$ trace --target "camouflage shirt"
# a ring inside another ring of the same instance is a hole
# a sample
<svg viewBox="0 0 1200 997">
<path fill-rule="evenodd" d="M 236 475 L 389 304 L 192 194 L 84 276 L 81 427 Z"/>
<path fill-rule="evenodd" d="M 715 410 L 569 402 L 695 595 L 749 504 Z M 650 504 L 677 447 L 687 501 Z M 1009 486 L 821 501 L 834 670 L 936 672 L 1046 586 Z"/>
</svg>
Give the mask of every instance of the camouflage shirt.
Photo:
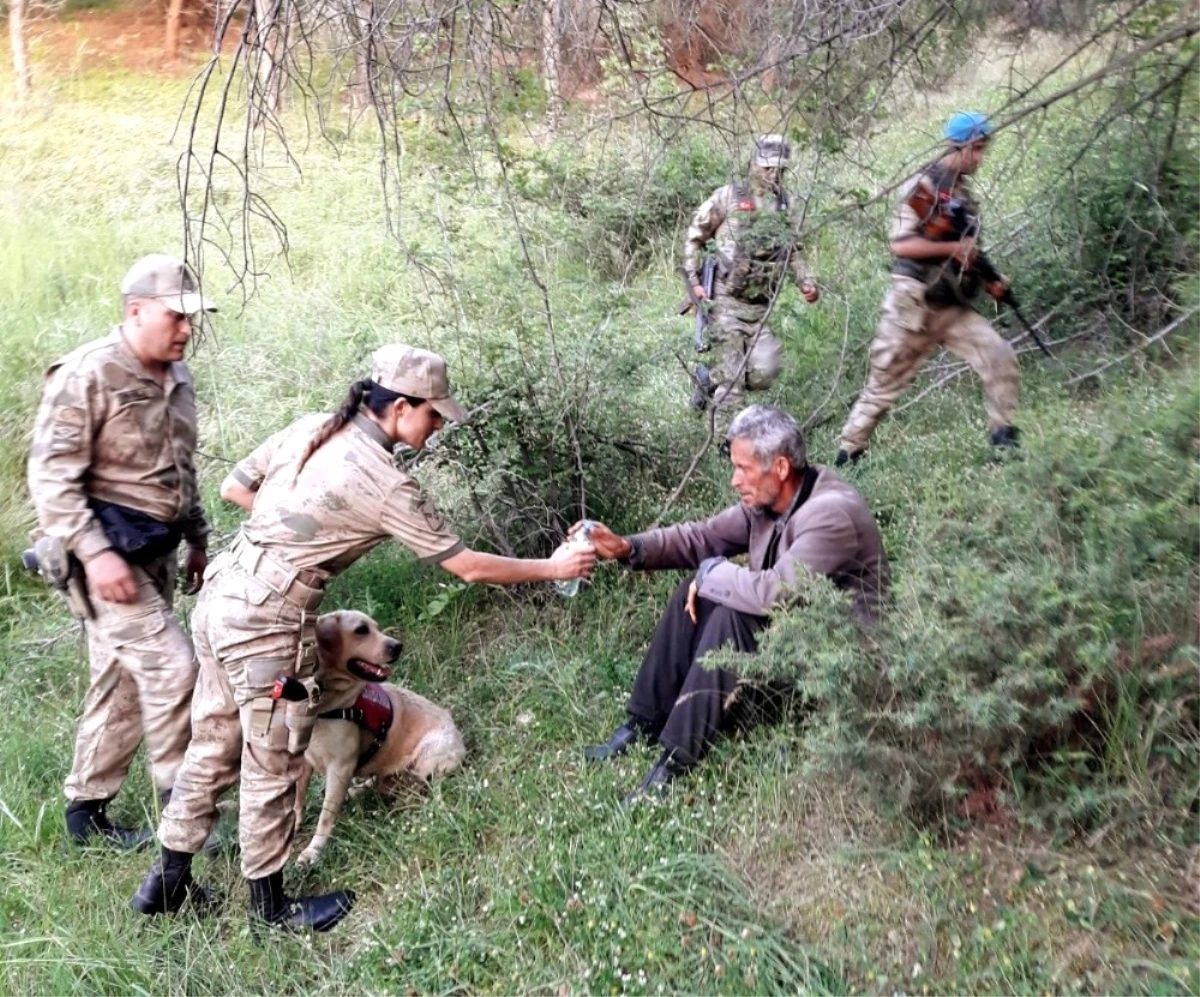
<svg viewBox="0 0 1200 997">
<path fill-rule="evenodd" d="M 449 528 L 416 481 L 395 464 L 392 442 L 373 421 L 361 414 L 311 455 L 297 477 L 296 469 L 308 443 L 329 416 L 323 413 L 303 416 L 262 443 L 230 472 L 237 482 L 257 492 L 251 514 L 241 528 L 245 538 L 277 559 L 299 569 L 315 570 L 326 578 L 339 573 L 387 538 L 395 537 L 426 563 L 438 563 L 466 549 L 457 535 Z"/>
<path fill-rule="evenodd" d="M 166 523 L 183 520 L 184 535 L 190 545 L 204 546 L 208 532 L 198 493 L 194 456 L 197 440 L 197 420 L 194 387 L 184 362 L 169 363 L 165 381 L 161 386 L 129 349 L 118 326 L 108 337 L 81 346 L 48 369 L 34 430 L 28 470 L 28 485 L 42 531 L 61 535 L 75 555 L 85 562 L 112 547 L 88 505 L 93 498 L 133 508 Z"/>
<path fill-rule="evenodd" d="M 788 262 L 796 282 L 803 283 L 811 278 L 800 249 L 795 220 L 788 209 L 786 194 L 782 203 L 773 195 L 757 194 L 748 184 L 728 184 L 715 191 L 697 210 L 688 229 L 683 247 L 684 271 L 690 284 L 699 283 L 699 272 L 711 248 L 716 250 L 722 274 L 733 268 L 742 257 L 768 255 L 775 257 L 780 249 L 791 249 Z M 756 247 L 756 232 L 761 232 L 764 245 Z"/>
</svg>

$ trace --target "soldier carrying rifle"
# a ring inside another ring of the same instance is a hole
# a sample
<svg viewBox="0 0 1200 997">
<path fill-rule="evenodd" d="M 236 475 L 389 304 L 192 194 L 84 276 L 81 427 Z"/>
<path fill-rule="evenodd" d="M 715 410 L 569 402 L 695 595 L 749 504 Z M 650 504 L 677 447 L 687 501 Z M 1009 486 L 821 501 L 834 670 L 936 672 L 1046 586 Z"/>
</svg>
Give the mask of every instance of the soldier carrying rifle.
<svg viewBox="0 0 1200 997">
<path fill-rule="evenodd" d="M 683 245 L 683 269 L 691 304 L 698 309 L 696 350 L 704 352 L 703 334 L 706 330 L 717 357 L 711 367 L 698 365 L 693 405 L 702 411 L 710 402 L 717 407 L 717 429 L 722 438 L 732 416 L 744 406 L 744 392 L 764 390 L 772 385 L 780 368 L 782 345 L 764 321 L 784 275 L 789 269 L 807 302 L 816 303 L 819 293 L 806 268 L 790 213 L 790 198 L 783 184 L 783 173 L 790 158 L 790 145 L 781 135 L 771 134 L 757 138 L 748 183 L 740 180 L 719 188 L 696 210 Z"/>
<path fill-rule="evenodd" d="M 875 427 L 938 346 L 944 346 L 970 364 L 982 381 L 992 444 L 1000 448 L 1017 448 L 1019 431 L 1013 423 L 1019 384 L 1016 352 L 970 304 L 982 286 L 992 298 L 1014 304 L 1007 280 L 989 264 L 979 248 L 978 208 L 967 180 L 981 165 L 993 127 L 983 113 L 958 112 L 949 119 L 945 131 L 948 151 L 904 189 L 891 238 L 893 261 L 890 286 L 869 355 L 870 376 L 842 431 L 836 467 L 858 459 L 865 451 Z M 1045 349 L 1031 328 L 1034 340 Z"/>
</svg>

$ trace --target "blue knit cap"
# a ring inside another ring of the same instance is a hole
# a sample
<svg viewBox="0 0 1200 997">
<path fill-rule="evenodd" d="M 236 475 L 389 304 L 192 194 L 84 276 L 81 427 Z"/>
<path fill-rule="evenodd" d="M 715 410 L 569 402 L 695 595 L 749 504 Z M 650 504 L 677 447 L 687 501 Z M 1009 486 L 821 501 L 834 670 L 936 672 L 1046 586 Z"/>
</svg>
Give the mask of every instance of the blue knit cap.
<svg viewBox="0 0 1200 997">
<path fill-rule="evenodd" d="M 945 137 L 948 141 L 957 145 L 965 145 L 988 137 L 994 129 L 987 116 L 979 112 L 957 112 L 949 118 L 945 128 Z"/>
</svg>

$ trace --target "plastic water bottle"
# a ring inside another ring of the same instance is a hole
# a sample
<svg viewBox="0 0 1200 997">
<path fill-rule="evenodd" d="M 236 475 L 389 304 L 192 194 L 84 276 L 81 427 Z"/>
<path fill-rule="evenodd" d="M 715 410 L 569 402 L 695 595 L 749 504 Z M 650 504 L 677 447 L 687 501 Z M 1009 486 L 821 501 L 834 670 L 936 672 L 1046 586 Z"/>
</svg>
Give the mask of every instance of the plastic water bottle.
<svg viewBox="0 0 1200 997">
<path fill-rule="evenodd" d="M 584 520 L 574 536 L 564 540 L 551 556 L 551 560 L 557 560 L 580 548 L 591 548 L 590 535 L 595 523 L 590 520 Z M 556 580 L 554 584 L 557 594 L 566 598 L 573 598 L 579 591 L 581 579 L 577 577 L 569 580 Z"/>
</svg>

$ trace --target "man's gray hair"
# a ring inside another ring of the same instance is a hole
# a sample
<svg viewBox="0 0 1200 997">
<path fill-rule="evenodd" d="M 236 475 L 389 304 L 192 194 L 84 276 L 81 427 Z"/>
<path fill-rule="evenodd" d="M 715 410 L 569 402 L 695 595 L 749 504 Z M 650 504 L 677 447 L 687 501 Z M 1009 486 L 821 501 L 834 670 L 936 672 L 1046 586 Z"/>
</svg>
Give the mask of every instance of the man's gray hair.
<svg viewBox="0 0 1200 997">
<path fill-rule="evenodd" d="M 728 435 L 729 442 L 742 438 L 750 443 L 756 456 L 765 465 L 778 456 L 784 456 L 790 461 L 793 471 L 799 471 L 807 466 L 807 447 L 801 428 L 793 417 L 779 408 L 762 405 L 752 405 L 742 410 L 732 421 Z"/>
</svg>

